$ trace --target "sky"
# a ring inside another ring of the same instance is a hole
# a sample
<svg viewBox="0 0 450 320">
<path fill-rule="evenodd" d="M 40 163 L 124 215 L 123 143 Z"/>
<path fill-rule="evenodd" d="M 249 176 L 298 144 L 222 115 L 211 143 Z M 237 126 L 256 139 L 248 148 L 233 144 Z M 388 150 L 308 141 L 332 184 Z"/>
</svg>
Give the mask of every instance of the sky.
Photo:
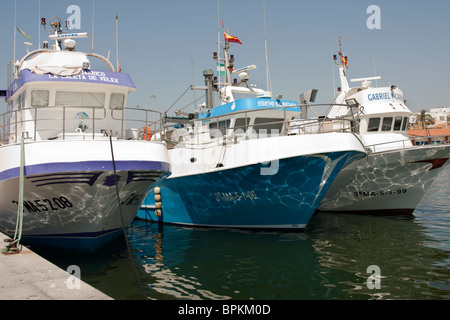
<svg viewBox="0 0 450 320">
<path fill-rule="evenodd" d="M 67 9 L 73 5 L 80 7 L 80 29 L 70 31 L 89 32 L 89 39 L 77 39 L 77 51 L 92 52 L 92 43 L 94 52 L 106 56 L 116 65 L 116 12 L 118 16 L 118 55 L 122 71 L 131 76 L 138 90 L 129 96 L 128 107 L 140 106 L 172 114 L 175 110 L 184 108 L 186 112 L 194 112 L 193 98 L 201 96 L 203 92 L 189 90 L 182 96 L 191 84 L 199 86 L 204 84 L 202 73 L 205 69 L 215 69 L 215 62 L 212 58 L 213 52 L 218 50 L 218 32 L 223 47 L 222 19 L 228 34 L 239 38 L 243 44 L 231 44 L 230 54 L 235 54 L 235 68 L 255 64 L 257 69 L 250 71 L 250 82 L 267 90 L 265 42 L 273 95 L 283 94 L 283 99 L 299 101 L 299 95 L 310 89 L 318 89 L 316 103 L 331 103 L 339 83 L 337 68 L 331 57 L 339 51 L 337 38 L 342 38 L 343 50 L 349 61 L 348 72 L 349 79 L 380 75 L 377 86 L 397 85 L 403 92 L 408 106 L 413 112 L 442 106 L 449 107 L 450 75 L 450 0 L 411 1 L 401 0 L 321 0 L 311 1 L 289 0 L 80 0 L 39 0 L 26 0 L 1 0 L 0 25 L 2 40 L 0 51 L 0 89 L 7 89 L 7 64 L 14 59 L 14 8 L 17 1 L 16 25 L 31 37 L 33 44 L 30 49 L 37 49 L 38 43 L 48 39 L 48 34 L 40 25 L 40 17 L 68 20 L 75 12 Z M 16 32 L 16 61 L 27 52 L 24 42 L 31 41 Z M 367 9 L 372 5 L 378 6 L 380 14 Z M 3 113 L 6 104 L 2 102 L 0 107 Z"/>
</svg>

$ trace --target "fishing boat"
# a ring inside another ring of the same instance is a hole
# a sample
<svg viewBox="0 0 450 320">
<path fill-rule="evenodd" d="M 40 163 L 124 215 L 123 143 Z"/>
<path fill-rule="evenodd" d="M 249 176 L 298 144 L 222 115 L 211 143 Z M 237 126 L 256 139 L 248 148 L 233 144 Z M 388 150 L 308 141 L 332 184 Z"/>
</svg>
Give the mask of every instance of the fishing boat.
<svg viewBox="0 0 450 320">
<path fill-rule="evenodd" d="M 346 70 L 348 66 L 347 59 L 341 48 L 338 55 L 333 55 L 340 73 L 341 89 L 335 101 L 336 105 L 329 110 L 327 118 L 353 119 L 357 125 L 357 132 L 365 146 L 370 150 L 367 157 L 352 163 L 341 171 L 331 185 L 319 207 L 319 211 L 335 212 L 379 214 L 390 215 L 394 214 L 411 215 L 427 191 L 429 187 L 439 174 L 444 166 L 449 163 L 450 147 L 448 143 L 418 146 L 413 145 L 407 133 L 409 118 L 413 113 L 406 105 L 403 93 L 397 86 L 373 87 L 371 82 L 380 80 L 380 76 L 352 79 L 351 82 L 360 82 L 361 86 L 349 87 Z M 354 108 L 345 109 L 337 105 L 345 102 Z M 329 126 L 337 121 L 327 120 Z"/>
<path fill-rule="evenodd" d="M 220 69 L 226 71 L 222 83 L 210 68 L 204 71 L 205 86 L 192 88 L 206 91 L 205 102 L 195 114 L 184 114 L 186 121 L 177 123 L 176 128 L 168 126 L 163 134 L 169 146 L 168 154 L 172 165 L 172 175 L 160 183 L 146 198 L 138 213 L 138 218 L 170 224 L 190 226 L 274 230 L 301 230 L 305 228 L 333 180 L 342 169 L 353 161 L 366 155 L 365 148 L 352 132 L 321 132 L 320 121 L 302 119 L 302 109 L 296 101 L 284 100 L 279 96 L 273 98 L 271 92 L 251 85 L 249 81 L 251 70 L 256 69 L 255 64 L 234 70 L 235 56 L 227 54 L 230 46 L 227 40 L 223 49 L 223 58 L 215 52 L 213 56 Z M 312 102 L 317 91 L 309 90 L 308 101 Z M 214 93 L 218 93 L 220 97 L 215 107 Z M 172 117 L 165 120 L 175 122 L 181 117 Z M 318 132 L 312 132 L 312 128 L 318 128 Z"/>
<path fill-rule="evenodd" d="M 155 125 L 145 119 L 159 118 L 159 113 L 139 108 L 126 108 L 128 94 L 136 90 L 134 83 L 128 74 L 117 71 L 108 59 L 95 53 L 83 53 L 75 50 L 75 39 L 88 37 L 87 33 L 65 33 L 60 18 L 53 18 L 50 22 L 49 38 L 55 42 L 49 49 L 49 42 L 45 40 L 42 48 L 26 53 L 24 57 L 10 66 L 9 84 L 5 93 L 7 112 L 1 116 L 0 175 L 0 231 L 11 238 L 6 251 L 17 250 L 21 244 L 70 251 L 81 251 L 92 252 L 118 237 L 134 218 L 145 195 L 155 184 L 170 174 L 170 165 L 165 144 L 133 136 L 136 130 L 126 129 L 126 121 L 142 119 L 142 127 L 156 130 Z M 103 65 L 104 69 L 92 69 L 91 63 Z M 131 109 L 135 114 L 133 118 L 127 117 Z M 44 17 L 41 24 L 47 25 Z"/>
</svg>

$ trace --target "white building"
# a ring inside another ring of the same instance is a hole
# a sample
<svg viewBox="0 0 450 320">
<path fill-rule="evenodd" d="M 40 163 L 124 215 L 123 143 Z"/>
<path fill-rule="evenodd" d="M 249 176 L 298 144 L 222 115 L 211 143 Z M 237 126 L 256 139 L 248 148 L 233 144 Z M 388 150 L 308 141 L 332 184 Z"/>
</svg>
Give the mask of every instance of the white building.
<svg viewBox="0 0 450 320">
<path fill-rule="evenodd" d="M 437 124 L 441 123 L 442 124 L 446 124 L 447 122 L 447 117 L 450 116 L 450 108 L 448 107 L 440 107 L 438 108 L 434 108 L 430 109 L 429 113 L 434 119 L 436 123 Z"/>
</svg>

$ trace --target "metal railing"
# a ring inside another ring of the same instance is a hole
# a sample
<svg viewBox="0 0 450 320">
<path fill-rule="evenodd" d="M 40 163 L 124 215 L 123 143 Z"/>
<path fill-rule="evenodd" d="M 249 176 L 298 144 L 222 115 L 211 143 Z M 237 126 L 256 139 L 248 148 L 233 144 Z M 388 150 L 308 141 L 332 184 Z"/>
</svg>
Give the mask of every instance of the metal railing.
<svg viewBox="0 0 450 320">
<path fill-rule="evenodd" d="M 144 134 L 147 128 L 151 128 L 150 132 L 160 132 L 164 118 L 160 112 L 141 108 L 118 108 L 108 109 L 104 107 L 90 106 L 53 106 L 49 107 L 35 107 L 9 111 L 0 115 L 0 144 L 17 143 L 23 135 L 32 140 L 42 140 L 67 139 L 69 135 L 78 134 L 83 134 L 84 139 L 98 139 L 103 136 L 113 135 L 119 139 L 145 139 Z M 136 136 L 129 136 L 127 131 L 132 129 L 129 124 L 135 125 L 134 131 L 138 133 Z"/>
<path fill-rule="evenodd" d="M 239 111 L 228 114 L 199 119 L 192 121 L 201 121 L 205 124 L 209 124 L 208 128 L 204 131 L 194 133 L 192 130 L 180 129 L 175 129 L 176 124 L 170 126 L 166 126 L 166 140 L 174 145 L 182 141 L 181 137 L 189 136 L 194 140 L 196 135 L 200 135 L 209 134 L 212 140 L 216 139 L 218 143 L 222 143 L 222 140 L 236 139 L 236 135 L 245 136 L 245 139 L 250 139 L 256 137 L 267 137 L 271 135 L 271 130 L 278 128 L 278 136 L 306 134 L 317 134 L 335 132 L 356 132 L 357 128 L 357 122 L 349 119 L 332 119 L 321 116 L 315 119 L 305 119 L 304 107 L 330 107 L 332 104 L 320 104 L 316 105 L 301 105 L 281 106 Z M 232 119 L 242 119 L 243 123 L 239 125 L 230 126 Z M 179 130 L 180 134 L 174 136 L 180 140 L 171 139 L 171 131 Z M 269 119 L 272 121 L 265 121 L 261 123 L 255 123 L 255 119 Z M 265 130 L 266 134 L 260 135 L 261 130 Z M 265 111 L 265 114 L 259 116 L 257 115 Z M 180 131 L 184 130 L 184 134 Z"/>
<path fill-rule="evenodd" d="M 404 139 L 400 140 L 401 139 L 397 140 L 367 145 L 365 146 L 370 149 L 372 153 L 383 152 L 383 151 L 392 150 L 404 149 L 411 148 L 411 139 Z"/>
<path fill-rule="evenodd" d="M 372 153 L 383 152 L 383 151 L 394 150 L 402 149 L 415 148 L 422 146 L 438 145 L 445 144 L 449 144 L 449 141 L 446 141 L 444 136 L 416 136 L 412 137 L 410 136 L 406 137 L 405 135 L 405 139 L 401 139 L 390 141 L 373 144 L 367 145 L 365 147 L 370 149 Z M 421 142 L 428 142 L 418 145 L 413 142 L 418 140 Z M 440 137 L 439 141 L 433 140 Z"/>
<path fill-rule="evenodd" d="M 140 139 L 144 139 L 145 132 L 150 132 L 154 136 L 152 140 L 161 140 L 161 137 L 155 139 L 156 133 L 160 133 L 163 129 L 164 125 L 164 114 L 158 111 L 151 110 L 142 108 L 136 108 L 129 107 L 125 108 L 115 108 L 111 109 L 111 118 L 116 121 L 120 121 L 121 127 L 122 136 L 126 136 L 126 131 L 131 128 L 136 128 Z"/>
</svg>

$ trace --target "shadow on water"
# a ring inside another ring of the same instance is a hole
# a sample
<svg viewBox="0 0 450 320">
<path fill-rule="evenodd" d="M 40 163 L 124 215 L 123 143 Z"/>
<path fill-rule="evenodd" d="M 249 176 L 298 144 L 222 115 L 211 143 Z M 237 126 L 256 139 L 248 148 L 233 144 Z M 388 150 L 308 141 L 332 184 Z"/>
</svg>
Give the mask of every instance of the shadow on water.
<svg viewBox="0 0 450 320">
<path fill-rule="evenodd" d="M 444 178 L 432 186 L 429 193 L 416 210 L 414 218 L 365 216 L 346 214 L 316 214 L 305 231 L 300 233 L 276 232 L 256 232 L 222 229 L 187 228 L 137 221 L 128 230 L 128 238 L 132 247 L 134 260 L 137 266 L 139 279 L 149 299 L 171 300 L 178 299 L 243 299 L 360 299 L 450 299 L 449 273 L 450 265 L 449 215 L 448 210 L 449 175 L 444 174 Z M 83 255 L 37 252 L 64 269 L 73 264 L 81 267 L 81 279 L 116 299 L 142 299 L 128 256 L 123 237 L 97 253 Z M 380 271 L 380 286 L 370 289 L 367 280 L 372 274 L 368 267 L 377 265 Z"/>
</svg>

